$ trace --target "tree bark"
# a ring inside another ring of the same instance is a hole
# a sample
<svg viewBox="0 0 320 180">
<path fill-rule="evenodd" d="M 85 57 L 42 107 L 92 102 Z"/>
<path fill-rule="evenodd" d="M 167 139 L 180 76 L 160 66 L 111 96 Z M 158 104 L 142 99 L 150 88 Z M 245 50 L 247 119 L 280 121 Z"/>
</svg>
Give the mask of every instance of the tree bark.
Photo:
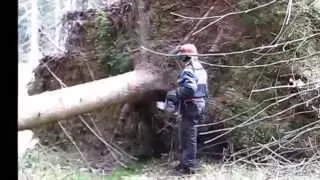
<svg viewBox="0 0 320 180">
<path fill-rule="evenodd" d="M 19 97 L 18 114 L 18 130 L 30 129 L 39 125 L 58 120 L 66 120 L 66 119 L 83 113 L 87 113 L 97 109 L 102 108 L 108 105 L 136 100 L 147 91 L 161 89 L 162 86 L 159 74 L 154 73 L 147 71 L 142 71 L 137 70 L 104 79 L 94 81 L 58 90 L 45 92 L 37 95 L 23 97 Z"/>
</svg>

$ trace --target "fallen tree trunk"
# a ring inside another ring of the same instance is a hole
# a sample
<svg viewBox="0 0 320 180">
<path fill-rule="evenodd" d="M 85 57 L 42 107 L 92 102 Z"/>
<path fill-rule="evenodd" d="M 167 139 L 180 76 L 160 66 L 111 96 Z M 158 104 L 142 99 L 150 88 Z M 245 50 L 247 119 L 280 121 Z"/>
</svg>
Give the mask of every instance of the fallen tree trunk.
<svg viewBox="0 0 320 180">
<path fill-rule="evenodd" d="M 148 91 L 158 89 L 162 86 L 159 79 L 160 75 L 147 71 L 142 71 L 136 70 L 127 73 L 107 78 L 62 89 L 53 91 L 46 92 L 36 95 L 19 97 L 18 114 L 18 130 L 22 130 L 32 128 L 39 125 L 58 120 L 64 120 L 76 115 L 89 112 L 113 104 L 136 99 Z"/>
</svg>

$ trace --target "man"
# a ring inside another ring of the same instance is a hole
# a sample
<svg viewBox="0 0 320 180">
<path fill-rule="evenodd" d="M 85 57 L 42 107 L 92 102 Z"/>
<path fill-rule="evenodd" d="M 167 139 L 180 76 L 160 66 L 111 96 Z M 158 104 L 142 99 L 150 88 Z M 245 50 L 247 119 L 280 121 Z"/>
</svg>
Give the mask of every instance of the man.
<svg viewBox="0 0 320 180">
<path fill-rule="evenodd" d="M 176 49 L 173 53 L 177 55 L 178 59 L 184 63 L 184 68 L 180 74 L 177 82 L 179 86 L 173 90 L 172 90 L 167 93 L 167 107 L 172 112 L 172 105 L 176 106 L 182 117 L 180 132 L 181 154 L 180 163 L 174 168 L 183 173 L 191 174 L 195 172 L 196 163 L 197 145 L 197 128 L 195 127 L 203 118 L 204 111 L 205 107 L 205 98 L 208 94 L 207 77 L 207 73 L 198 60 L 198 56 L 191 56 L 198 54 L 196 47 L 192 44 L 184 44 Z"/>
</svg>

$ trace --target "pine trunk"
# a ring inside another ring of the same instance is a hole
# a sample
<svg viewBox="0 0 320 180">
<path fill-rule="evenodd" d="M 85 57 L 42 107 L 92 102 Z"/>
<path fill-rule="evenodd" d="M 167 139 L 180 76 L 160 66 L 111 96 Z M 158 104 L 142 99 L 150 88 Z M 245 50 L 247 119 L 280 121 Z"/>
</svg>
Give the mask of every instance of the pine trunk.
<svg viewBox="0 0 320 180">
<path fill-rule="evenodd" d="M 161 88 L 161 85 L 157 74 L 146 71 L 140 71 L 136 70 L 127 73 L 104 79 L 94 81 L 57 90 L 45 92 L 40 94 L 24 97 L 19 97 L 18 116 L 18 130 L 22 130 L 32 128 L 36 126 L 58 120 L 65 120 L 73 116 L 92 111 L 109 105 L 137 99 L 147 91 L 155 90 Z"/>
</svg>

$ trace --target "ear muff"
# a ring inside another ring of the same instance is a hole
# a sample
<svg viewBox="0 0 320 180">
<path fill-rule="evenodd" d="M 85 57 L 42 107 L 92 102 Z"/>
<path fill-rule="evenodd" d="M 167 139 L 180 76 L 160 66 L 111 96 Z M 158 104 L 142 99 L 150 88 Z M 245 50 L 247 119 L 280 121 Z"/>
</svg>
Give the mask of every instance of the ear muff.
<svg viewBox="0 0 320 180">
<path fill-rule="evenodd" d="M 191 57 L 186 55 L 183 55 L 182 61 L 185 62 L 187 62 L 191 60 Z"/>
<path fill-rule="evenodd" d="M 178 55 L 176 59 L 177 60 L 184 62 L 187 62 L 191 60 L 191 56 L 180 54 L 182 55 Z"/>
</svg>

